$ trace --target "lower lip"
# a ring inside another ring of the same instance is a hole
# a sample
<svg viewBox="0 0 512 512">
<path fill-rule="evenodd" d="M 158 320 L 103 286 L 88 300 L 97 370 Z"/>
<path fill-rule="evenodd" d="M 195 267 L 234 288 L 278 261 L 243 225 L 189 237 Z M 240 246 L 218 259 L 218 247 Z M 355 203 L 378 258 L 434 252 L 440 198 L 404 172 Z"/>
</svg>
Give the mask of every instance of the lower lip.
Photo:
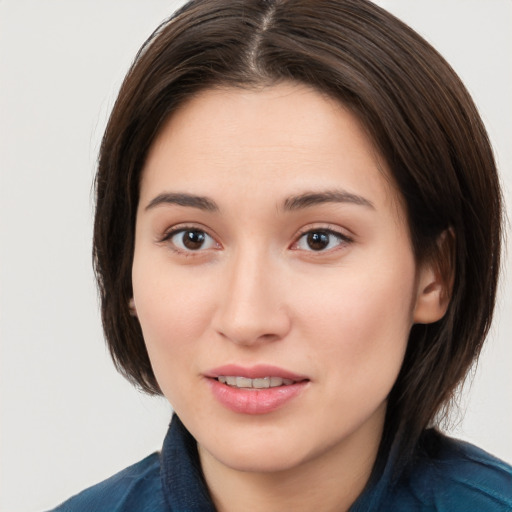
<svg viewBox="0 0 512 512">
<path fill-rule="evenodd" d="M 235 388 L 219 382 L 216 379 L 208 378 L 207 381 L 215 398 L 224 406 L 233 411 L 239 413 L 253 415 L 270 413 L 282 407 L 291 400 L 297 396 L 304 390 L 309 381 L 298 382 L 290 385 L 261 389 L 247 388 Z"/>
</svg>

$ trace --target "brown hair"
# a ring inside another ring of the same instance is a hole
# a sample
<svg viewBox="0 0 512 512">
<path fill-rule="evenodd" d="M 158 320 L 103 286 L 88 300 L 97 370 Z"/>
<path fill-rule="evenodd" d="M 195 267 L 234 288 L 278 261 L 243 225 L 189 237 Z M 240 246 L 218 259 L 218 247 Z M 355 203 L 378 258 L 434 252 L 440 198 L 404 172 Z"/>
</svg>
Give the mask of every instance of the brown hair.
<svg viewBox="0 0 512 512">
<path fill-rule="evenodd" d="M 389 398 L 384 440 L 400 433 L 402 454 L 408 454 L 423 431 L 447 403 L 477 357 L 490 325 L 494 306 L 500 260 L 501 226 L 501 196 L 494 159 L 484 126 L 467 91 L 453 70 L 425 40 L 396 18 L 367 0 L 196 0 L 188 3 L 157 29 L 140 50 L 122 85 L 102 142 L 96 184 L 96 213 L 94 231 L 94 262 L 100 291 L 104 332 L 116 366 L 127 378 L 149 393 L 160 393 L 149 361 L 139 323 L 129 312 L 128 303 L 132 295 L 131 273 L 134 245 L 134 232 L 140 177 L 149 147 L 165 121 L 179 105 L 202 89 L 221 86 L 256 87 L 287 80 L 307 84 L 337 99 L 358 116 L 386 161 L 406 206 L 413 247 L 418 261 L 438 253 L 441 233 L 454 233 L 451 265 L 455 270 L 451 301 L 445 317 L 437 323 L 412 327 L 404 363 Z"/>
</svg>

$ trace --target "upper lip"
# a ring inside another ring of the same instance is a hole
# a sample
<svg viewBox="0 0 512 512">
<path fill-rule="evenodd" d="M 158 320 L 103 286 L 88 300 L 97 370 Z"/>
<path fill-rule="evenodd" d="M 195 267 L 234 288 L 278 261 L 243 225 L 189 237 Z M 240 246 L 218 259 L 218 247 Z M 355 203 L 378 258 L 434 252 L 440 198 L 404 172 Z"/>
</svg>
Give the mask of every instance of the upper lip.
<svg viewBox="0 0 512 512">
<path fill-rule="evenodd" d="M 216 378 L 220 376 L 238 376 L 252 379 L 270 377 L 278 377 L 295 381 L 300 381 L 309 380 L 306 376 L 298 374 L 276 366 L 263 364 L 247 367 L 234 364 L 227 364 L 210 370 L 203 375 L 209 378 Z"/>
</svg>

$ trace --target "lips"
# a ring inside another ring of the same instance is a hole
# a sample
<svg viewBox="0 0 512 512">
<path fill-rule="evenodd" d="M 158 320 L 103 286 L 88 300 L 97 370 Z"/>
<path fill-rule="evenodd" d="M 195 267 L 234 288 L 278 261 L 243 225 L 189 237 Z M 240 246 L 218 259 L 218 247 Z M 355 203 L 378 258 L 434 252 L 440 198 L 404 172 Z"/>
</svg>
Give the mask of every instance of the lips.
<svg viewBox="0 0 512 512">
<path fill-rule="evenodd" d="M 235 365 L 227 365 L 209 371 L 205 376 L 213 395 L 222 405 L 235 412 L 243 414 L 264 414 L 272 412 L 282 407 L 294 398 L 300 395 L 303 390 L 307 388 L 310 380 L 306 377 L 274 366 L 264 365 L 249 367 L 243 367 Z"/>
<path fill-rule="evenodd" d="M 221 376 L 238 376 L 253 379 L 272 377 L 277 377 L 290 380 L 296 382 L 304 380 L 309 380 L 306 376 L 294 373 L 285 369 L 271 365 L 257 365 L 249 367 L 244 367 L 237 365 L 231 364 L 215 368 L 207 372 L 204 376 L 215 379 Z"/>
</svg>

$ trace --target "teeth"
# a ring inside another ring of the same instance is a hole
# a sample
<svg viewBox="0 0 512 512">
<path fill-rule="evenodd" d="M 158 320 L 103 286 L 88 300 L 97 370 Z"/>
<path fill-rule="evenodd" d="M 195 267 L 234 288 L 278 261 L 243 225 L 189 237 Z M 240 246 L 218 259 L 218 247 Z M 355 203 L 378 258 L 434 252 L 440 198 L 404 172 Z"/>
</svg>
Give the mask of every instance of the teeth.
<svg viewBox="0 0 512 512">
<path fill-rule="evenodd" d="M 254 388 L 260 389 L 269 388 L 271 379 L 270 377 L 266 377 L 264 378 L 259 378 L 253 379 L 252 386 Z"/>
<path fill-rule="evenodd" d="M 232 377 L 228 376 L 226 378 L 225 376 L 226 381 L 226 385 L 227 384 L 231 386 L 236 386 L 236 377 Z"/>
<path fill-rule="evenodd" d="M 282 379 L 278 377 L 271 377 L 270 380 L 270 385 L 271 387 L 280 386 L 282 383 Z"/>
<path fill-rule="evenodd" d="M 249 378 L 238 376 L 218 376 L 217 380 L 222 383 L 233 387 L 242 388 L 246 388 L 263 389 L 283 386 L 286 385 L 290 385 L 294 383 L 294 381 L 290 379 L 286 379 L 278 377 L 268 377 L 251 379 Z"/>
<path fill-rule="evenodd" d="M 236 387 L 241 388 L 248 388 L 252 387 L 252 379 L 247 378 L 243 377 L 236 377 Z"/>
</svg>

